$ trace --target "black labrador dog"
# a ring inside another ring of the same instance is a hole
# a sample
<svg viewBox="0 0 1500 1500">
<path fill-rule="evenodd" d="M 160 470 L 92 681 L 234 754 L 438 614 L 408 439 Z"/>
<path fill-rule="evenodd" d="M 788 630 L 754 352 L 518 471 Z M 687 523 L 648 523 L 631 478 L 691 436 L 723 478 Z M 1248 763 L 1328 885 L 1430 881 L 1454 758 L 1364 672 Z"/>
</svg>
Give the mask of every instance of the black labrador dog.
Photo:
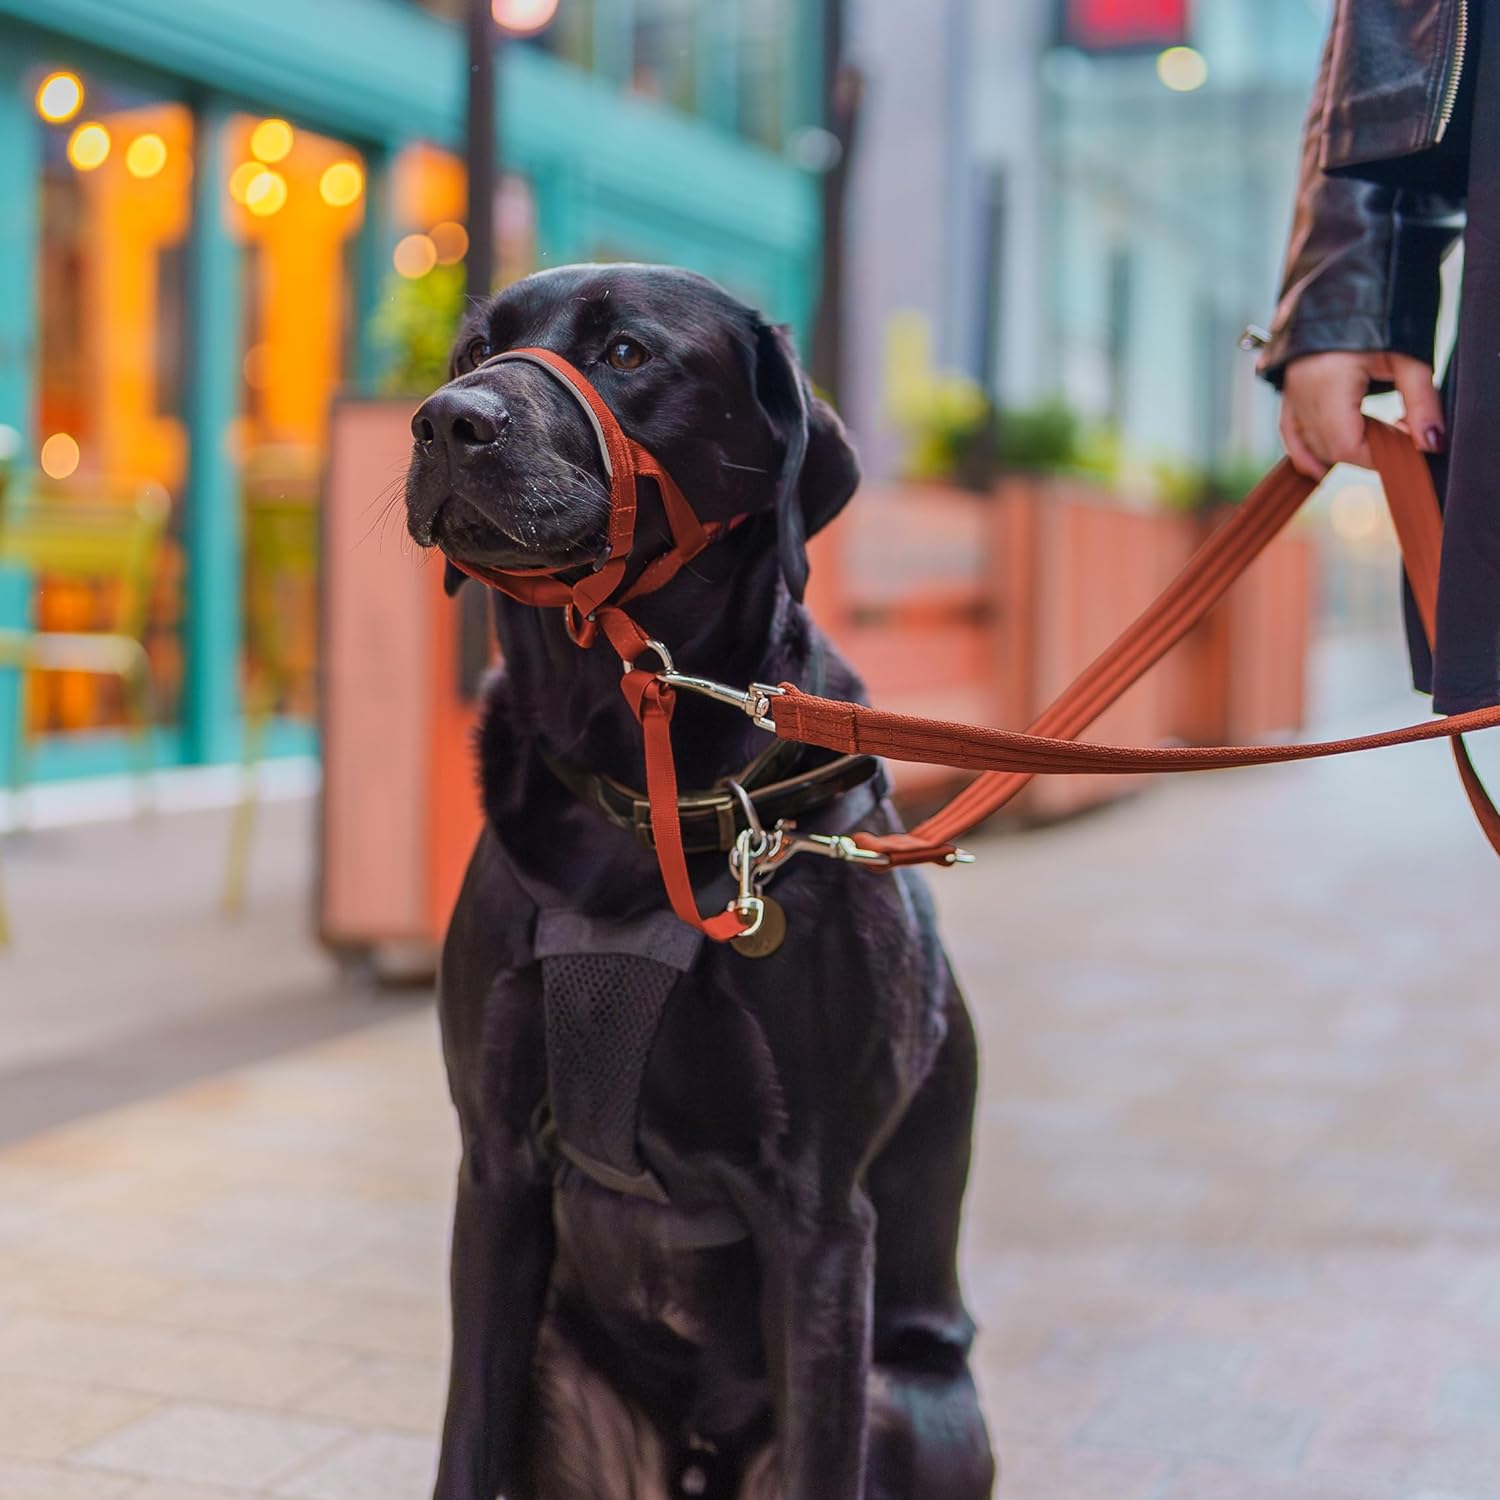
<svg viewBox="0 0 1500 1500">
<path fill-rule="evenodd" d="M 437 1500 L 730 1500 L 983 1500 L 995 1469 L 967 1358 L 974 1329 L 961 1300 L 955 1261 L 976 1083 L 976 1041 L 919 880 L 804 856 L 788 864 L 770 888 L 788 918 L 784 944 L 758 959 L 703 939 L 668 911 L 653 852 L 623 818 L 602 815 L 599 789 L 643 786 L 641 729 L 622 698 L 614 652 L 575 646 L 560 614 L 495 597 L 504 668 L 487 687 L 479 747 L 485 822 L 444 947 L 439 1003 L 446 1065 L 463 1136 L 452 1253 L 453 1356 Z M 587 570 L 604 548 L 610 494 L 595 438 L 577 401 L 542 368 L 488 357 L 524 345 L 556 350 L 586 374 L 628 433 L 658 457 L 704 521 L 740 522 L 631 614 L 690 671 L 731 683 L 792 681 L 849 699 L 862 688 L 802 609 L 806 539 L 840 511 L 858 484 L 857 461 L 836 414 L 810 393 L 785 335 L 702 276 L 662 267 L 606 265 L 553 269 L 522 280 L 466 316 L 448 381 L 417 413 L 406 498 L 411 536 L 471 566 Z M 766 751 L 766 734 L 728 707 L 683 697 L 672 726 L 682 785 L 710 789 Z M 879 773 L 798 815 L 802 830 L 896 829 Z M 670 545 L 659 496 L 643 481 L 634 567 Z M 691 857 L 701 911 L 722 910 L 731 889 L 722 852 Z M 833 757 L 804 751 L 778 778 L 816 770 Z"/>
</svg>

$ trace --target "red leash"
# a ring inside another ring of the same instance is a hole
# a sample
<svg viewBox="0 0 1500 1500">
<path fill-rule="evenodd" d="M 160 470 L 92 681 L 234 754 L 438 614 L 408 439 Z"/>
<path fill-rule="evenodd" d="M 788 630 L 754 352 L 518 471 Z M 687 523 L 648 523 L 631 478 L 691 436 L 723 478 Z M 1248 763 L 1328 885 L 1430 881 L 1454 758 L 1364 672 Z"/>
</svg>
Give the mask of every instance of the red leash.
<svg viewBox="0 0 1500 1500">
<path fill-rule="evenodd" d="M 771 700 L 769 712 L 781 737 L 827 747 L 986 772 L 941 810 L 906 834 L 855 836 L 860 847 L 888 855 L 893 864 L 941 861 L 951 855 L 954 840 L 1008 803 L 1037 774 L 1125 774 L 1216 769 L 1325 757 L 1438 738 L 1451 738 L 1465 788 L 1489 843 L 1500 853 L 1500 817 L 1469 759 L 1463 733 L 1500 726 L 1500 706 L 1357 739 L 1292 746 L 1141 749 L 1071 743 L 1193 629 L 1298 512 L 1317 487 L 1283 461 L 1262 481 L 1145 612 L 1060 695 L 1024 734 L 933 722 L 803 695 L 792 688 Z M 1410 440 L 1382 423 L 1371 422 L 1370 443 L 1393 515 L 1407 570 L 1429 640 L 1434 636 L 1442 520 L 1427 464 Z"/>
<path fill-rule="evenodd" d="M 1461 736 L 1500 725 L 1500 706 L 1355 739 L 1287 746 L 1140 749 L 1075 742 L 1082 733 L 1194 628 L 1300 510 L 1317 487 L 1283 462 L 1273 469 L 1135 622 L 1065 690 L 1025 733 L 921 719 L 806 694 L 789 684 L 738 689 L 676 672 L 662 644 L 651 641 L 622 606 L 659 588 L 730 527 L 701 522 L 658 460 L 628 435 L 584 375 L 552 350 L 532 348 L 501 353 L 493 361 L 527 361 L 551 373 L 579 402 L 595 430 L 612 490 L 606 557 L 595 571 L 570 586 L 547 570 L 516 572 L 456 565 L 480 581 L 528 605 L 563 608 L 570 636 L 582 648 L 593 646 L 601 630 L 623 662 L 622 692 L 642 726 L 653 835 L 664 884 L 676 916 L 719 942 L 754 933 L 761 919 L 760 883 L 796 852 L 814 851 L 878 868 L 965 860 L 955 840 L 1004 806 L 1036 775 L 1207 770 L 1319 758 L 1439 738 L 1451 738 L 1462 781 L 1485 835 L 1500 854 L 1500 816 L 1480 780 Z M 679 688 L 734 705 L 781 738 L 849 754 L 869 754 L 985 772 L 942 809 L 907 834 L 804 837 L 779 827 L 752 844 L 744 834 L 737 854 L 741 896 L 722 913 L 706 918 L 699 914 L 683 848 L 670 723 Z M 1393 515 L 1407 570 L 1429 640 L 1434 632 L 1442 521 L 1426 462 L 1410 441 L 1387 425 L 1371 422 L 1369 440 Z M 658 483 L 673 539 L 673 547 L 647 564 L 633 583 L 621 589 L 634 542 L 637 478 Z M 661 670 L 649 671 L 635 665 L 648 652 L 660 656 Z"/>
</svg>

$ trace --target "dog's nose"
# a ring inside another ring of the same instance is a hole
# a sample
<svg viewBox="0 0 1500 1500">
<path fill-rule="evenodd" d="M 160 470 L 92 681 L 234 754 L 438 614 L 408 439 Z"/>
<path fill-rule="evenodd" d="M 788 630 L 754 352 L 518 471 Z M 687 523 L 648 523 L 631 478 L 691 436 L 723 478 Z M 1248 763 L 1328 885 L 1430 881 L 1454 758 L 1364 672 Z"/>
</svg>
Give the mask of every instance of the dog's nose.
<svg viewBox="0 0 1500 1500">
<path fill-rule="evenodd" d="M 510 420 L 510 413 L 499 396 L 480 387 L 459 387 L 440 390 L 423 403 L 414 416 L 411 425 L 413 436 L 420 443 L 427 445 L 441 444 L 456 456 L 467 450 L 485 447 L 497 441 Z"/>
</svg>

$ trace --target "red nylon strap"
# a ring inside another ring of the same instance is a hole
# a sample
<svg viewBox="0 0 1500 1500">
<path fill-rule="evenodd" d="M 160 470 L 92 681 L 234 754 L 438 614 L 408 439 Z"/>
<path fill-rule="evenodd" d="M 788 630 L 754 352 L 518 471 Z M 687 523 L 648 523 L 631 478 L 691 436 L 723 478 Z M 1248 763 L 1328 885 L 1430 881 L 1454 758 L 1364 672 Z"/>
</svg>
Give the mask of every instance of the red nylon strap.
<svg viewBox="0 0 1500 1500">
<path fill-rule="evenodd" d="M 1411 443 L 1383 424 L 1371 424 L 1370 442 L 1380 468 L 1407 574 L 1429 645 L 1436 641 L 1437 597 L 1442 541 L 1441 513 L 1426 462 Z M 1452 747 L 1461 781 L 1477 820 L 1492 846 L 1500 853 L 1500 816 L 1473 763 L 1462 735 L 1453 738 Z"/>
<path fill-rule="evenodd" d="M 1316 758 L 1428 739 L 1452 737 L 1464 786 L 1490 844 L 1500 853 L 1500 817 L 1481 783 L 1460 737 L 1464 732 L 1500 726 L 1500 707 L 1361 738 L 1298 746 L 1143 749 L 1075 744 L 1074 739 L 1176 644 L 1205 614 L 1293 517 L 1315 487 L 1284 463 L 1275 468 L 1139 619 L 1068 688 L 1025 734 L 913 718 L 805 695 L 792 688 L 771 700 L 770 714 L 779 736 L 847 753 L 868 753 L 987 772 L 943 809 L 906 835 L 856 835 L 859 845 L 889 854 L 892 864 L 943 862 L 952 854 L 954 839 L 1003 806 L 1036 774 L 1127 774 L 1210 769 Z M 1370 423 L 1370 439 L 1429 636 L 1434 624 L 1442 524 L 1426 463 L 1408 440 L 1382 424 Z"/>
<path fill-rule="evenodd" d="M 529 347 L 495 355 L 495 362 L 522 361 L 540 365 L 567 387 L 592 415 L 610 477 L 611 495 L 606 561 L 604 565 L 573 588 L 570 603 L 585 620 L 613 593 L 622 578 L 633 545 L 637 512 L 636 480 L 645 451 L 627 437 L 614 415 L 590 383 L 572 364 L 550 349 Z"/>
<path fill-rule="evenodd" d="M 684 922 L 700 930 L 712 940 L 722 942 L 737 937 L 746 926 L 732 909 L 705 919 L 699 912 L 685 855 L 678 812 L 678 787 L 669 725 L 675 705 L 675 691 L 661 682 L 654 673 L 632 669 L 622 679 L 623 691 L 643 728 L 648 794 L 653 835 L 663 881 L 674 913 Z"/>
<path fill-rule="evenodd" d="M 805 694 L 788 685 L 771 707 L 780 737 L 833 750 L 973 770 L 998 771 L 1026 779 L 1043 774 L 1075 775 L 1088 774 L 1146 775 L 1155 773 L 1211 770 L 1314 759 L 1417 742 L 1458 737 L 1469 732 L 1500 727 L 1500 705 L 1369 735 L 1322 742 L 1249 746 L 1139 748 L 1083 742 L 902 715 Z M 860 836 L 862 847 L 883 847 L 880 840 Z"/>
</svg>

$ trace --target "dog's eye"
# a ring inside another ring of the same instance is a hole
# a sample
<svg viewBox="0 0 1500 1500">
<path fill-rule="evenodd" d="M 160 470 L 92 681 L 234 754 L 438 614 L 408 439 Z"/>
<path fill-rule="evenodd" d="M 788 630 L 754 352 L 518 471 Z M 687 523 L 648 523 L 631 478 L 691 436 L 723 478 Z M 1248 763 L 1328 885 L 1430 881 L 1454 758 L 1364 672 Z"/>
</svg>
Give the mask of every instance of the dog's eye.
<svg viewBox="0 0 1500 1500">
<path fill-rule="evenodd" d="M 469 342 L 465 350 L 465 359 L 470 368 L 474 368 L 481 364 L 490 357 L 493 351 L 488 340 L 483 338 L 475 338 Z"/>
<path fill-rule="evenodd" d="M 634 370 L 646 363 L 651 357 L 643 347 L 630 338 L 619 338 L 612 342 L 607 355 L 608 363 L 617 370 Z"/>
</svg>

